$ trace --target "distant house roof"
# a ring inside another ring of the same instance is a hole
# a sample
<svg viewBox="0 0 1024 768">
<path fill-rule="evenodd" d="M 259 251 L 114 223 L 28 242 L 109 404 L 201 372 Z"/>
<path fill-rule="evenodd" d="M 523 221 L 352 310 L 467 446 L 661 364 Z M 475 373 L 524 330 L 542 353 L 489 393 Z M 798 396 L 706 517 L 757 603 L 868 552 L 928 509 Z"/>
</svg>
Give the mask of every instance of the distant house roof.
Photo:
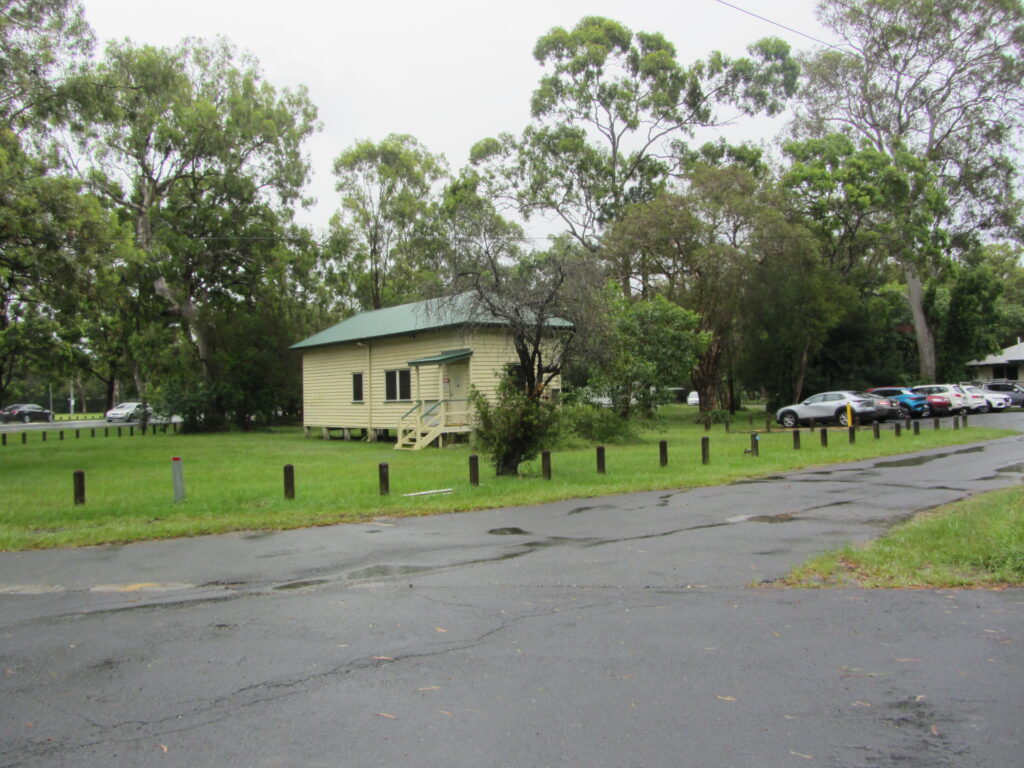
<svg viewBox="0 0 1024 768">
<path fill-rule="evenodd" d="M 983 359 L 970 361 L 966 365 L 974 367 L 980 366 L 1012 364 L 1017 363 L 1024 363 L 1024 343 L 1018 343 L 1018 344 L 1005 348 L 1002 352 L 990 355 Z"/>
<path fill-rule="evenodd" d="M 304 340 L 292 345 L 291 349 L 300 349 L 407 334 L 467 324 L 500 326 L 505 324 L 502 320 L 479 309 L 470 294 L 463 294 L 452 298 L 433 299 L 392 307 L 359 313 Z M 572 324 L 559 318 L 548 321 L 552 327 L 571 328 Z"/>
</svg>

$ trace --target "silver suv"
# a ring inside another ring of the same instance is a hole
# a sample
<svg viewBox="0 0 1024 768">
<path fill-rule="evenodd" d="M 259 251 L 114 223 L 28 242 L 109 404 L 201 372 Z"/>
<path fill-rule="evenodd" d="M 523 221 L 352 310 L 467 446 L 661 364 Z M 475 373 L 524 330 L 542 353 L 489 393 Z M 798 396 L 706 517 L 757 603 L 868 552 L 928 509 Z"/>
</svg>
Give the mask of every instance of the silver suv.
<svg viewBox="0 0 1024 768">
<path fill-rule="evenodd" d="M 1012 407 L 1024 407 L 1024 389 L 1018 383 L 1002 381 L 1002 382 L 993 381 L 981 384 L 979 388 L 986 392 L 994 392 L 1006 395 L 1010 397 Z"/>
<path fill-rule="evenodd" d="M 843 426 L 847 426 L 847 403 L 855 417 L 862 421 L 872 421 L 880 415 L 876 409 L 877 398 L 863 392 L 849 391 L 836 391 L 817 394 L 798 404 L 789 405 L 779 409 L 776 414 L 776 421 L 787 428 L 795 427 L 802 423 L 808 423 L 813 420 L 819 423 L 834 421 Z"/>
</svg>

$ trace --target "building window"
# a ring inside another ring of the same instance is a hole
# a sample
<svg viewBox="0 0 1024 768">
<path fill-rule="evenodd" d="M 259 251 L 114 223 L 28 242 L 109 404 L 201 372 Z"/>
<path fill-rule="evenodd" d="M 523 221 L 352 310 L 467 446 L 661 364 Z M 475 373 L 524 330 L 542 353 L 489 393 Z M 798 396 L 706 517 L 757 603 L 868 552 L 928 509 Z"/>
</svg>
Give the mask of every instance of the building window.
<svg viewBox="0 0 1024 768">
<path fill-rule="evenodd" d="M 363 385 L 363 373 L 352 373 L 352 400 L 355 402 L 363 402 L 364 398 Z"/>
<path fill-rule="evenodd" d="M 411 400 L 411 372 L 408 368 L 401 370 L 385 371 L 385 401 L 406 401 Z"/>
</svg>

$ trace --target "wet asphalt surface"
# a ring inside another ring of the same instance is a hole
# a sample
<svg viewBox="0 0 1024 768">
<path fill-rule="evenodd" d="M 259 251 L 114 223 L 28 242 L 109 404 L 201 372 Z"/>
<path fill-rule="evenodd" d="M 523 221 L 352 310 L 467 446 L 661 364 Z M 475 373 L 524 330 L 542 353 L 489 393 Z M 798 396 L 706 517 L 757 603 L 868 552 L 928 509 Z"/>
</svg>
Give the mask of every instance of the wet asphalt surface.
<svg viewBox="0 0 1024 768">
<path fill-rule="evenodd" d="M 812 554 L 847 541 L 872 539 L 914 511 L 1022 481 L 1024 437 L 810 470 L 726 487 L 635 494 L 537 506 L 274 533 L 250 533 L 113 547 L 0 554 L 0 766 L 438 766 L 927 767 L 1024 765 L 1024 590 L 794 590 L 762 586 Z M 984 418 L 1024 430 L 1024 412 Z"/>
</svg>

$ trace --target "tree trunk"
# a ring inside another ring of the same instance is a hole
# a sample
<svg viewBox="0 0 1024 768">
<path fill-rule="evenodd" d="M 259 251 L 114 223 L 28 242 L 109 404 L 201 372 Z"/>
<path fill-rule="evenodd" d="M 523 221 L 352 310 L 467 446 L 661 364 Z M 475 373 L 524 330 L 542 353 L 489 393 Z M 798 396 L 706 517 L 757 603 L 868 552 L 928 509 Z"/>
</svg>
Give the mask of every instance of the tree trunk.
<svg viewBox="0 0 1024 768">
<path fill-rule="evenodd" d="M 917 343 L 919 360 L 919 374 L 923 382 L 930 383 L 935 382 L 937 370 L 937 358 L 934 334 L 928 322 L 924 307 L 924 298 L 923 283 L 915 267 L 910 263 L 903 265 L 908 288 L 907 298 L 910 305 Z"/>
<path fill-rule="evenodd" d="M 806 373 L 810 342 L 808 340 L 805 344 L 801 352 L 796 381 L 794 384 L 793 398 L 793 402 L 797 403 L 801 402 L 801 398 L 802 390 Z"/>
</svg>

